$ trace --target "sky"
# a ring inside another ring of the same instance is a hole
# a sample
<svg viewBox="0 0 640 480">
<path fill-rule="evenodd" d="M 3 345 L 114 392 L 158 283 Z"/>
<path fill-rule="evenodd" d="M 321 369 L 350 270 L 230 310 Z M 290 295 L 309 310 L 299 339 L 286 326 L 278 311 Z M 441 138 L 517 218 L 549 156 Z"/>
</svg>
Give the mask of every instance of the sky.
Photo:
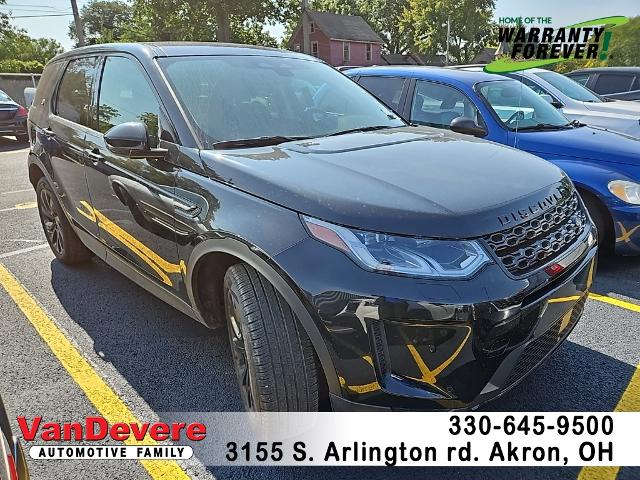
<svg viewBox="0 0 640 480">
<path fill-rule="evenodd" d="M 635 16 L 640 15 L 640 0 L 609 0 L 596 2 L 592 0 L 496 0 L 495 18 L 524 16 L 539 17 L 552 17 L 552 26 L 558 27 L 587 20 L 614 15 Z M 10 13 L 14 17 L 11 21 L 12 24 L 24 29 L 33 37 L 52 37 L 61 43 L 66 50 L 72 48 L 72 42 L 68 35 L 68 26 L 72 18 L 70 0 L 6 0 L 6 5 L 0 7 L 0 11 Z M 273 35 L 280 39 L 283 33 L 283 25 L 275 25 L 268 28 Z M 34 18 L 30 16 L 47 14 L 52 15 L 66 15 Z M 79 8 L 89 0 L 77 0 Z"/>
</svg>

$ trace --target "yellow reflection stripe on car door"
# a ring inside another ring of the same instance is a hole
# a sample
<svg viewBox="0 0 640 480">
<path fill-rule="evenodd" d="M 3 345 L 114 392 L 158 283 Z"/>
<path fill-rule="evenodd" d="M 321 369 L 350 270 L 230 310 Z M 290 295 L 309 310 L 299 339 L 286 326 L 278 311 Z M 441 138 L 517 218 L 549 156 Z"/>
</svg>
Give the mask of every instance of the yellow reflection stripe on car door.
<svg viewBox="0 0 640 480">
<path fill-rule="evenodd" d="M 177 264 L 172 263 L 163 258 L 132 235 L 113 222 L 101 212 L 93 207 L 85 201 L 80 201 L 81 205 L 89 212 L 86 212 L 78 208 L 78 212 L 90 219 L 97 221 L 98 227 L 108 233 L 119 241 L 152 268 L 164 283 L 172 287 L 173 283 L 167 274 L 178 273 L 183 273 L 186 269 L 184 262 Z"/>
</svg>

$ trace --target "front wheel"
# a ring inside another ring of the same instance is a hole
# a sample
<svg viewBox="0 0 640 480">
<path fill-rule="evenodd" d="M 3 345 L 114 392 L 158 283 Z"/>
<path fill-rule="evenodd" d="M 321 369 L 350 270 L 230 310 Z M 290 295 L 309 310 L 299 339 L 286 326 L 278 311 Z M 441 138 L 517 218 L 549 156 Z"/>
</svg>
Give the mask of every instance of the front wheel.
<svg viewBox="0 0 640 480">
<path fill-rule="evenodd" d="M 234 366 L 244 407 L 249 411 L 318 411 L 319 403 L 318 362 L 310 340 L 296 318 L 291 308 L 271 284 L 253 268 L 245 264 L 235 264 L 227 270 L 224 280 L 225 310 Z"/>
<path fill-rule="evenodd" d="M 94 254 L 83 244 L 74 231 L 63 211 L 55 195 L 46 179 L 43 176 L 38 182 L 36 188 L 38 210 L 43 229 L 48 242 L 55 256 L 63 263 L 70 265 L 82 263 L 88 261 Z"/>
</svg>

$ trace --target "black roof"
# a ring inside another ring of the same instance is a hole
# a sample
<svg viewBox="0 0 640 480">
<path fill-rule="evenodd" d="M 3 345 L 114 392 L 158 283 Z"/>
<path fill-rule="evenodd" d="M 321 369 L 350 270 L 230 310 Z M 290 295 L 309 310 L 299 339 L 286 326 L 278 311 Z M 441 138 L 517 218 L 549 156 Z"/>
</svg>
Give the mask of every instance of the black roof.
<svg viewBox="0 0 640 480">
<path fill-rule="evenodd" d="M 111 52 L 122 52 L 129 53 L 135 56 L 154 58 L 155 57 L 165 57 L 191 55 L 258 55 L 296 57 L 318 60 L 313 57 L 302 54 L 280 49 L 250 45 L 209 42 L 143 42 L 139 43 L 112 43 L 93 45 L 78 48 L 62 53 L 50 61 L 54 61 L 73 56 Z"/>
<path fill-rule="evenodd" d="M 343 15 L 326 12 L 322 12 L 306 10 L 314 23 L 325 35 L 331 39 L 349 40 L 378 43 L 384 43 L 380 37 L 361 16 Z"/>
<path fill-rule="evenodd" d="M 575 73 L 600 73 L 604 72 L 615 73 L 640 73 L 640 67 L 600 67 L 586 68 L 578 69 L 566 74 L 569 75 Z"/>
</svg>

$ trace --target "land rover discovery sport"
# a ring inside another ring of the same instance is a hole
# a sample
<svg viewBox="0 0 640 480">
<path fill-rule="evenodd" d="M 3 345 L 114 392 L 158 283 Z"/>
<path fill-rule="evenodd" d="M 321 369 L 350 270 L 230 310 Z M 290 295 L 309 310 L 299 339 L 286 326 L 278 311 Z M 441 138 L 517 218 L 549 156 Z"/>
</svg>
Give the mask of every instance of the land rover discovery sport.
<svg viewBox="0 0 640 480">
<path fill-rule="evenodd" d="M 596 248 L 595 230 L 570 180 L 556 166 L 531 155 L 469 136 L 409 125 L 354 82 L 317 59 L 281 50 L 212 44 L 115 44 L 85 47 L 61 54 L 46 65 L 29 118 L 29 177 L 36 191 L 41 222 L 55 256 L 64 264 L 76 264 L 97 257 L 182 312 L 212 328 L 226 326 L 244 406 L 252 410 L 308 411 L 322 409 L 468 409 L 499 395 L 518 383 L 564 340 L 579 319 L 594 272 Z"/>
</svg>

